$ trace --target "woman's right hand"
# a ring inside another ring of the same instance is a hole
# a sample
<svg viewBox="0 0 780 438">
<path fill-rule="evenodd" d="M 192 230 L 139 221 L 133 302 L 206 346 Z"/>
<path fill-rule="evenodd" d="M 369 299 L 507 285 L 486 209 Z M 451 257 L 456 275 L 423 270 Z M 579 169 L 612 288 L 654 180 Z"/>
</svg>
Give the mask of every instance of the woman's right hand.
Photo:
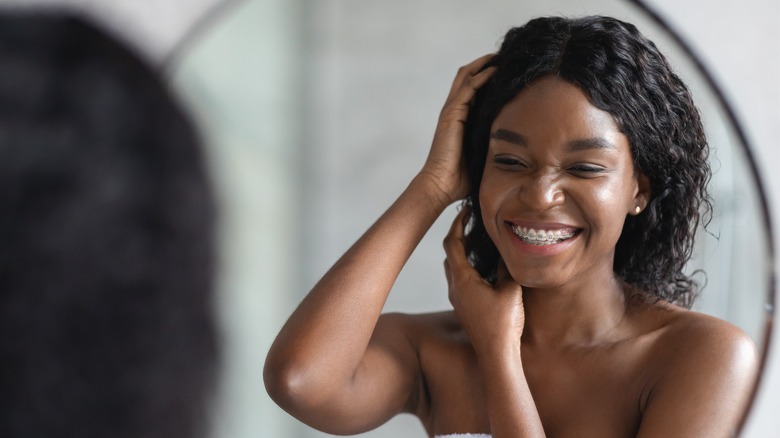
<svg viewBox="0 0 780 438">
<path fill-rule="evenodd" d="M 464 125 L 468 115 L 469 107 L 477 90 L 488 80 L 495 70 L 496 67 L 482 68 L 495 55 L 489 54 L 483 56 L 460 68 L 454 80 L 447 99 L 441 112 L 429 155 L 418 177 L 422 178 L 430 184 L 436 198 L 444 207 L 467 196 L 469 187 L 466 171 L 461 159 L 464 130 Z"/>
</svg>

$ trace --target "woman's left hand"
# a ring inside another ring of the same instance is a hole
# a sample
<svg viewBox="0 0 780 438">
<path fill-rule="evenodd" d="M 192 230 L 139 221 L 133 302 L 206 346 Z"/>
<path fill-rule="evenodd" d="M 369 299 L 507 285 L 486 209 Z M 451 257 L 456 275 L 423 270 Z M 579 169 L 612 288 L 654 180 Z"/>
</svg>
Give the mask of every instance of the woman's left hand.
<svg viewBox="0 0 780 438">
<path fill-rule="evenodd" d="M 481 277 L 467 260 L 463 243 L 464 223 L 471 209 L 465 208 L 458 214 L 444 243 L 446 252 L 445 269 L 449 285 L 449 298 L 462 325 L 475 351 L 485 392 L 485 407 L 489 416 L 491 434 L 495 437 L 545 437 L 544 429 L 523 369 L 520 344 L 525 320 L 521 286 L 514 281 L 503 262 L 499 262 L 497 284 L 493 286 Z"/>
<path fill-rule="evenodd" d="M 522 288 L 512 278 L 503 262 L 499 261 L 497 285 L 493 286 L 485 280 L 467 260 L 463 241 L 465 221 L 470 211 L 469 207 L 464 207 L 456 217 L 444 243 L 447 258 L 444 265 L 449 287 L 449 299 L 453 306 L 456 314 L 477 353 L 486 352 L 494 348 L 503 348 L 507 342 L 519 344 L 523 330 L 525 318 L 522 297 Z"/>
</svg>

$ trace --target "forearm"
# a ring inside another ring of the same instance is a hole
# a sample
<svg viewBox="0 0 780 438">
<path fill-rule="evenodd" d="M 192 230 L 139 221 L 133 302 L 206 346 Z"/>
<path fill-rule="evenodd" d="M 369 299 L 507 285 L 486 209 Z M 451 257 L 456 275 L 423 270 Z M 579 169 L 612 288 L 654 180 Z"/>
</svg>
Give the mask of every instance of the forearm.
<svg viewBox="0 0 780 438">
<path fill-rule="evenodd" d="M 365 353 L 385 301 L 400 271 L 424 235 L 446 206 L 436 200 L 425 181 L 417 177 L 394 203 L 358 241 L 353 245 L 316 285 L 285 324 L 270 350 L 266 363 L 266 385 L 274 386 L 269 380 L 283 380 L 284 392 L 303 385 L 310 394 L 315 387 L 317 393 L 326 395 L 340 390 L 353 378 Z"/>
<path fill-rule="evenodd" d="M 493 438 L 544 437 L 545 433 L 534 401 L 525 377 L 521 357 L 519 344 L 515 345 L 507 343 L 500 348 L 493 348 L 490 353 L 482 353 L 478 355 L 479 364 L 486 393 L 491 431 Z"/>
</svg>

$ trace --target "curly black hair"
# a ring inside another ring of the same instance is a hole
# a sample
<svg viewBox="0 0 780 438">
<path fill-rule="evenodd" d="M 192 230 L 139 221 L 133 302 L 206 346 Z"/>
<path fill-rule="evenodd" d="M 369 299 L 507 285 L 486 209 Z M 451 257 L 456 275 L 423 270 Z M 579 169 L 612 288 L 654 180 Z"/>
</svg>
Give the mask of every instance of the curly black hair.
<svg viewBox="0 0 780 438">
<path fill-rule="evenodd" d="M 208 409 L 218 366 L 218 339 L 213 303 L 215 206 L 196 130 L 156 70 L 121 43 L 85 20 L 65 13 L 25 10 L 0 12 L 0 243 L 0 437 L 205 437 Z"/>
<path fill-rule="evenodd" d="M 649 178 L 652 190 L 649 204 L 639 216 L 628 216 L 616 247 L 614 270 L 617 276 L 646 295 L 690 308 L 698 292 L 698 284 L 682 271 L 692 253 L 694 235 L 701 221 L 707 222 L 712 210 L 711 201 L 706 189 L 711 173 L 708 161 L 709 150 L 699 113 L 687 88 L 652 41 L 643 36 L 634 25 L 610 17 L 590 16 L 579 18 L 547 17 L 534 19 L 508 32 L 498 52 L 486 67 L 497 66 L 497 71 L 477 93 L 467 122 L 464 138 L 464 154 L 470 182 L 470 192 L 464 203 L 471 205 L 470 226 L 465 240 L 467 255 L 481 275 L 491 281 L 495 278 L 499 255 L 482 222 L 479 198 L 480 184 L 485 164 L 491 124 L 501 109 L 530 83 L 545 76 L 554 75 L 579 87 L 594 106 L 611 114 L 622 132 L 627 136 L 635 168 Z"/>
</svg>

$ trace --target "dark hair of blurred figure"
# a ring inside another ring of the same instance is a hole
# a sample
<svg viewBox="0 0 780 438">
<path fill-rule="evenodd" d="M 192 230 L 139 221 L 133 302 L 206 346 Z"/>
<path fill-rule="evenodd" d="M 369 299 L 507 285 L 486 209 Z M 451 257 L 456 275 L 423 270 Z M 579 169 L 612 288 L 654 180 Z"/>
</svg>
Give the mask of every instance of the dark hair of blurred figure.
<svg viewBox="0 0 780 438">
<path fill-rule="evenodd" d="M 0 437 L 203 437 L 208 431 L 208 411 L 218 360 L 217 336 L 212 304 L 214 256 L 214 205 L 201 148 L 192 125 L 156 71 L 122 44 L 94 26 L 77 17 L 51 13 L 6 11 L 0 14 Z"/>
</svg>

